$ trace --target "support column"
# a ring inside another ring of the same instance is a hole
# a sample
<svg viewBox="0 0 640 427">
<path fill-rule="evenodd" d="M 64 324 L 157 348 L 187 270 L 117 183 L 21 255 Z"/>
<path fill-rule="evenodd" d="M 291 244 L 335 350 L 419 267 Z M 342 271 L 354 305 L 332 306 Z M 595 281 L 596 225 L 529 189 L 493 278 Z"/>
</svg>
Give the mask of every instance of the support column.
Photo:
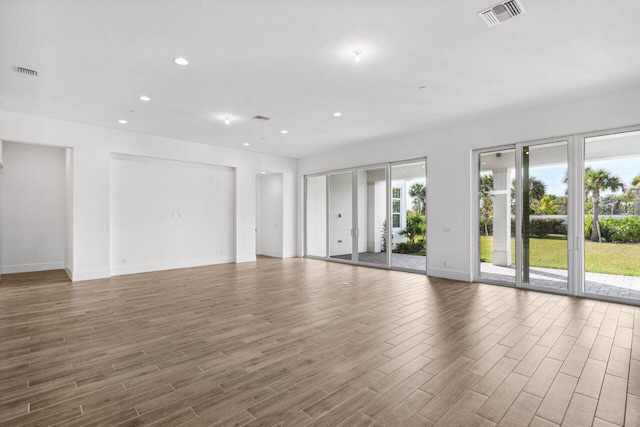
<svg viewBox="0 0 640 427">
<path fill-rule="evenodd" d="M 499 266 L 511 266 L 511 203 L 510 199 L 511 185 L 510 180 L 511 172 L 510 168 L 492 169 L 493 175 L 493 241 L 492 264 Z"/>
</svg>

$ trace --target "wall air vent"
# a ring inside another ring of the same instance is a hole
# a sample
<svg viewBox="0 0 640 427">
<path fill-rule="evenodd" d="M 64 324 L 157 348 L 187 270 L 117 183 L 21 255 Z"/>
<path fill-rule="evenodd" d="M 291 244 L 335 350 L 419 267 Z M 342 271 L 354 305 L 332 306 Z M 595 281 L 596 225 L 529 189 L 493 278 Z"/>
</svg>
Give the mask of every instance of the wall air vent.
<svg viewBox="0 0 640 427">
<path fill-rule="evenodd" d="M 37 71 L 21 67 L 16 66 L 15 68 L 16 72 L 30 76 L 35 77 L 39 76 Z"/>
<path fill-rule="evenodd" d="M 257 115 L 252 118 L 252 119 L 257 120 L 261 120 L 265 121 L 270 120 L 270 118 L 265 116 L 259 115 Z"/>
<path fill-rule="evenodd" d="M 489 27 L 493 27 L 516 16 L 527 13 L 519 0 L 509 0 L 498 4 L 480 12 L 479 15 L 487 25 Z"/>
</svg>

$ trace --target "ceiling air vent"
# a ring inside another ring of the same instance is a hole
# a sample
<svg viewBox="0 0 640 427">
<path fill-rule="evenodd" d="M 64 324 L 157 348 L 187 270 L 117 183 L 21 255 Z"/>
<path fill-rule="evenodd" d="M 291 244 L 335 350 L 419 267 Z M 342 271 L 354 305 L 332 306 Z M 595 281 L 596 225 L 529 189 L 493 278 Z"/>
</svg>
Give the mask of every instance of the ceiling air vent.
<svg viewBox="0 0 640 427">
<path fill-rule="evenodd" d="M 21 67 L 16 66 L 15 68 L 16 72 L 30 76 L 35 77 L 39 76 L 38 75 L 37 71 Z"/>
<path fill-rule="evenodd" d="M 270 119 L 271 118 L 260 115 L 257 115 L 252 118 L 252 119 L 257 120 L 261 120 L 265 121 L 270 120 Z"/>
<path fill-rule="evenodd" d="M 527 13 L 519 0 L 510 0 L 491 7 L 479 13 L 480 16 L 487 25 L 489 27 L 493 27 L 516 16 Z"/>
</svg>

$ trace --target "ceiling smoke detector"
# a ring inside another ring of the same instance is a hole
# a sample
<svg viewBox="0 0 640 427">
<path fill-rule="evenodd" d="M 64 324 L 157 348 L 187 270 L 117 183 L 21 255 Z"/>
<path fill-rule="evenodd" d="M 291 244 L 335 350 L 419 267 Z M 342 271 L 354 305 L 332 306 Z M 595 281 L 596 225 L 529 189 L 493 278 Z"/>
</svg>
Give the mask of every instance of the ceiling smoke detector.
<svg viewBox="0 0 640 427">
<path fill-rule="evenodd" d="M 487 25 L 489 28 L 493 27 L 516 16 L 526 13 L 526 12 L 522 4 L 519 0 L 509 0 L 493 6 L 480 12 L 479 15 Z"/>
<path fill-rule="evenodd" d="M 34 70 L 29 69 L 22 67 L 16 66 L 15 69 L 16 72 L 30 76 L 35 77 L 39 76 L 38 75 L 38 72 Z"/>
</svg>

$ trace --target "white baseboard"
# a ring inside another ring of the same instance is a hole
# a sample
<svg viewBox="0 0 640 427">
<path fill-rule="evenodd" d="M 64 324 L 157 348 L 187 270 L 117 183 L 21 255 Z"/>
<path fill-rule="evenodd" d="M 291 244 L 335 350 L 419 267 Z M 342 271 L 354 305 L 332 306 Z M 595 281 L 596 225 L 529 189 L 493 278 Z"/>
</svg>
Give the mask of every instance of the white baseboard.
<svg viewBox="0 0 640 427">
<path fill-rule="evenodd" d="M 77 281 L 84 281 L 100 279 L 109 278 L 111 274 L 110 275 L 110 270 L 90 270 L 86 271 L 72 271 L 72 281 L 76 282 Z"/>
<path fill-rule="evenodd" d="M 168 262 L 136 265 L 132 265 L 113 267 L 111 270 L 111 275 L 114 276 L 167 270 L 213 265 L 233 262 L 233 257 L 214 257 L 212 258 L 208 258 L 188 260 L 184 260 Z"/>
<path fill-rule="evenodd" d="M 45 271 L 50 270 L 58 270 L 66 268 L 63 260 L 58 262 L 37 263 L 31 264 L 23 264 L 3 266 L 1 268 L 1 273 L 4 274 L 20 273 L 29 272 Z"/>
<path fill-rule="evenodd" d="M 256 261 L 256 255 L 250 255 L 248 256 L 244 256 L 236 257 L 238 258 L 234 261 L 237 263 L 254 262 Z"/>
<path fill-rule="evenodd" d="M 277 258 L 283 258 L 283 256 L 282 252 L 278 251 L 262 250 L 260 255 L 262 255 Z"/>
<path fill-rule="evenodd" d="M 283 258 L 293 258 L 297 257 L 297 254 L 294 252 L 288 252 L 290 253 L 285 253 L 283 254 Z"/>
<path fill-rule="evenodd" d="M 471 282 L 471 273 L 462 271 L 427 268 L 427 276 L 430 276 L 460 281 Z"/>
<path fill-rule="evenodd" d="M 71 281 L 73 281 L 73 271 L 71 267 L 66 263 L 65 262 L 64 269 Z"/>
</svg>

